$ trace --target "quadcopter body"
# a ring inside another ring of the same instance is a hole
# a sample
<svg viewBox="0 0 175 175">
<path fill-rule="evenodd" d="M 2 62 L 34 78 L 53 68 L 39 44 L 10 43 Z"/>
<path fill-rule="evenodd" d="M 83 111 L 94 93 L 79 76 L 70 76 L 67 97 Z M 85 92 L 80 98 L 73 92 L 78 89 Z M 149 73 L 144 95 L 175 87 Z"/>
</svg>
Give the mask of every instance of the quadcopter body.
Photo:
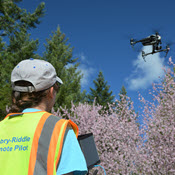
<svg viewBox="0 0 175 175">
<path fill-rule="evenodd" d="M 166 52 L 166 56 L 167 55 L 170 49 L 171 48 L 167 45 L 165 49 L 162 49 L 161 43 L 162 45 L 161 38 L 161 37 L 157 31 L 156 33 L 145 38 L 140 40 L 136 40 L 132 38 L 130 39 L 130 43 L 133 48 L 135 44 L 141 42 L 143 46 L 150 46 L 151 44 L 152 48 L 152 52 L 148 53 L 144 53 L 146 52 L 142 51 L 142 56 L 145 61 L 145 57 L 148 55 L 153 54 L 160 52 Z"/>
</svg>

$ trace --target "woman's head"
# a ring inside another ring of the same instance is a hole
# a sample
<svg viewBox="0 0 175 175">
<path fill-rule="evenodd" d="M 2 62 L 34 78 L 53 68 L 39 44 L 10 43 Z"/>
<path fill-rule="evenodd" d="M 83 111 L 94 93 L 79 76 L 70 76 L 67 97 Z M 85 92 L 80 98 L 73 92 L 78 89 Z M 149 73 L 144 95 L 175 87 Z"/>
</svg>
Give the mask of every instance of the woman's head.
<svg viewBox="0 0 175 175">
<path fill-rule="evenodd" d="M 50 63 L 43 60 L 33 59 L 27 59 L 29 60 L 24 60 L 19 63 L 13 70 L 11 76 L 12 89 L 15 91 L 24 92 L 36 92 L 44 90 L 49 88 L 55 84 L 57 81 L 60 85 L 61 84 L 63 83 L 61 79 L 57 76 L 55 69 Z M 31 86 L 19 86 L 15 83 L 19 81 L 26 81 L 31 83 L 33 85 Z"/>
<path fill-rule="evenodd" d="M 19 63 L 13 70 L 11 75 L 12 89 L 12 107 L 11 112 L 21 112 L 23 109 L 28 108 L 39 107 L 44 108 L 45 105 L 45 110 L 49 111 L 53 106 L 55 101 L 56 93 L 57 92 L 59 88 L 59 84 L 62 84 L 62 80 L 58 77 L 57 78 L 56 72 L 54 68 L 51 64 L 47 62 L 42 60 L 36 60 L 32 59 L 28 60 L 25 60 Z"/>
<path fill-rule="evenodd" d="M 56 82 L 53 86 L 48 89 L 42 91 L 34 92 L 24 92 L 12 91 L 12 105 L 11 112 L 22 112 L 24 109 L 29 108 L 44 107 L 46 108 L 43 110 L 50 111 L 53 106 L 55 101 L 54 97 L 58 91 L 59 90 L 59 86 Z M 28 82 L 24 81 L 19 81 L 15 83 L 17 84 L 17 85 L 22 87 L 26 87 L 26 85 L 28 85 L 32 86 L 32 84 Z"/>
</svg>

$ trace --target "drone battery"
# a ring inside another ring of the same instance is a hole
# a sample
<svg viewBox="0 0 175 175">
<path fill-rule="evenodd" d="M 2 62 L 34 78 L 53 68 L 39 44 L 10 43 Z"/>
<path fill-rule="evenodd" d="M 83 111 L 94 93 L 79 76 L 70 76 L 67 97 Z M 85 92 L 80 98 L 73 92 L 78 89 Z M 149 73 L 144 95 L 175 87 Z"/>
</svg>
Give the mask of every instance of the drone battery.
<svg viewBox="0 0 175 175">
<path fill-rule="evenodd" d="M 93 135 L 92 133 L 88 133 L 88 134 L 78 136 L 78 140 L 83 153 L 86 160 L 87 166 L 89 170 L 95 166 L 93 165 L 96 165 L 100 163 L 100 161 L 96 147 L 94 140 Z"/>
</svg>

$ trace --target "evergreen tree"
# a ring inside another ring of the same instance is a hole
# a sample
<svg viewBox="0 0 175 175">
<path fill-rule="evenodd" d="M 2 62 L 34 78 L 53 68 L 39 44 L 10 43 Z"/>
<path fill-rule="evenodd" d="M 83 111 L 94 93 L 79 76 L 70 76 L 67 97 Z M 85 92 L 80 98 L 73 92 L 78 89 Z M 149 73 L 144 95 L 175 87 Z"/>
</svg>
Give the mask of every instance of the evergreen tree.
<svg viewBox="0 0 175 175">
<path fill-rule="evenodd" d="M 123 110 L 123 108 L 122 106 L 127 106 L 128 108 L 129 109 L 134 107 L 130 105 L 133 103 L 130 97 L 127 96 L 127 92 L 125 86 L 123 85 L 120 91 L 119 96 L 119 100 L 116 104 L 116 106 L 115 110 L 117 114 L 120 114 L 120 116 L 123 116 L 124 114 L 125 113 L 121 111 Z M 137 111 L 136 113 L 134 109 L 132 109 L 131 111 L 130 109 L 130 113 L 132 116 L 135 112 L 137 116 L 136 118 L 137 120 L 138 115 Z M 130 121 L 130 118 L 128 118 L 128 121 Z M 138 125 L 139 125 L 139 124 L 137 121 Z M 122 114 L 120 113 L 122 112 Z"/>
<path fill-rule="evenodd" d="M 56 108 L 61 107 L 59 106 L 70 108 L 71 106 L 71 102 L 75 103 L 80 102 L 83 96 L 84 92 L 82 94 L 81 91 L 81 86 L 80 81 L 82 77 L 83 76 L 79 73 L 81 72 L 77 70 L 79 63 L 77 63 L 77 57 L 76 59 L 72 59 L 72 54 L 73 48 L 70 47 L 70 44 L 67 44 L 68 39 L 65 38 L 65 34 L 62 34 L 59 27 L 58 27 L 56 32 L 54 32 L 52 36 L 48 39 L 47 38 L 46 51 L 44 54 L 44 58 L 52 64 L 53 64 L 56 70 L 57 74 L 62 80 L 63 81 L 63 85 L 61 85 L 60 90 L 57 96 L 55 107 Z"/>
<path fill-rule="evenodd" d="M 65 38 L 65 34 L 62 34 L 59 28 L 53 34 L 48 40 L 47 38 L 46 50 L 43 55 L 43 57 L 39 56 L 36 52 L 39 44 L 38 40 L 32 40 L 30 37 L 29 29 L 36 28 L 40 21 L 39 19 L 44 15 L 44 3 L 40 4 L 33 13 L 29 13 L 24 9 L 17 6 L 17 3 L 23 0 L 0 0 L 0 78 L 0 112 L 1 120 L 6 114 L 6 105 L 10 106 L 11 102 L 11 98 L 10 77 L 12 70 L 16 64 L 25 59 L 33 58 L 36 59 L 43 59 L 49 61 L 55 68 L 58 75 L 63 81 L 64 83 L 61 87 L 56 100 L 56 108 L 61 106 L 69 108 L 71 107 L 71 102 L 77 103 L 83 100 L 85 96 L 85 92 L 81 93 L 81 86 L 80 81 L 82 77 L 79 71 L 77 71 L 78 64 L 76 59 L 72 59 L 72 49 L 69 44 L 67 44 L 68 39 Z"/>
<path fill-rule="evenodd" d="M 126 101 L 127 96 L 127 92 L 125 86 L 123 84 L 122 87 L 119 93 L 119 99 L 121 103 L 125 103 L 123 102 Z"/>
<path fill-rule="evenodd" d="M 127 93 L 126 89 L 124 85 L 122 85 L 122 87 L 119 93 L 119 100 L 117 100 L 116 104 L 116 108 L 115 109 L 117 114 L 120 114 L 121 110 L 122 112 L 123 107 L 121 106 L 125 105 L 128 106 L 128 99 L 130 102 L 130 98 L 128 97 L 127 99 Z M 130 104 L 129 105 L 130 107 Z"/>
<path fill-rule="evenodd" d="M 93 81 L 93 82 L 95 86 L 95 88 L 90 88 L 90 94 L 88 94 L 88 100 L 91 105 L 94 101 L 94 98 L 97 105 L 98 104 L 99 104 L 103 106 L 104 107 L 108 108 L 108 103 L 111 104 L 114 102 L 114 97 L 116 97 L 112 95 L 112 91 L 109 92 L 110 87 L 111 86 L 107 85 L 107 81 L 104 80 L 104 77 L 102 71 L 100 71 L 96 80 Z"/>
<path fill-rule="evenodd" d="M 24 59 L 32 57 L 36 58 L 40 57 L 34 53 L 37 49 L 38 45 L 38 40 L 34 40 L 30 39 L 30 34 L 27 33 L 28 30 L 32 28 L 36 28 L 36 25 L 40 23 L 39 19 L 43 16 L 44 12 L 44 3 L 40 4 L 33 13 L 29 13 L 24 9 L 18 8 L 17 3 L 23 0 L 0 0 L 0 119 L 3 118 L 6 113 L 6 105 L 10 106 L 11 100 L 10 75 L 12 70 L 17 63 Z"/>
<path fill-rule="evenodd" d="M 125 86 L 123 85 L 120 91 L 119 95 L 120 101 L 122 97 L 120 96 L 126 96 L 127 92 Z"/>
</svg>

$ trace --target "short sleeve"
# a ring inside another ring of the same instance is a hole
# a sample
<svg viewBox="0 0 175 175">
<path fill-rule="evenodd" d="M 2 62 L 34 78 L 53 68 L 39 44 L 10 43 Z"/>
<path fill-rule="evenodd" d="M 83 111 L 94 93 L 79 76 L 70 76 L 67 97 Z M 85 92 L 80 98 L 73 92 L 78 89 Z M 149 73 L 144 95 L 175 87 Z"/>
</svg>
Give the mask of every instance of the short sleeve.
<svg viewBox="0 0 175 175">
<path fill-rule="evenodd" d="M 57 171 L 57 175 L 60 175 L 72 172 L 74 172 L 75 175 L 85 175 L 87 172 L 87 168 L 86 161 L 80 147 L 77 139 L 73 130 L 74 129 L 68 129 L 68 131 L 65 137 L 65 138 L 64 142 L 61 156 Z"/>
</svg>

